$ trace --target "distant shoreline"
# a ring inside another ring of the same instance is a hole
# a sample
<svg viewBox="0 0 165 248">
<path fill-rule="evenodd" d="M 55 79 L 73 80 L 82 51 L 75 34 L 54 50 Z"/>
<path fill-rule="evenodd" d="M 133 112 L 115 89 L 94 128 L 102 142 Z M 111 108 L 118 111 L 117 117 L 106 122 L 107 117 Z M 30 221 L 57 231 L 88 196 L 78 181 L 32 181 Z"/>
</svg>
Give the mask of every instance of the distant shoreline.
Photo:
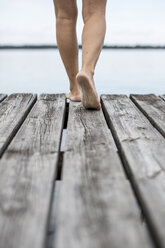
<svg viewBox="0 0 165 248">
<path fill-rule="evenodd" d="M 51 45 L 47 44 L 43 45 L 35 45 L 31 44 L 33 45 L 0 45 L 0 50 L 6 49 L 58 49 L 57 45 Z M 127 45 L 105 45 L 104 44 L 103 49 L 165 49 L 165 45 L 161 46 L 157 45 L 154 46 L 150 45 L 133 45 L 135 46 Z M 82 49 L 82 45 L 79 45 L 79 49 Z"/>
</svg>

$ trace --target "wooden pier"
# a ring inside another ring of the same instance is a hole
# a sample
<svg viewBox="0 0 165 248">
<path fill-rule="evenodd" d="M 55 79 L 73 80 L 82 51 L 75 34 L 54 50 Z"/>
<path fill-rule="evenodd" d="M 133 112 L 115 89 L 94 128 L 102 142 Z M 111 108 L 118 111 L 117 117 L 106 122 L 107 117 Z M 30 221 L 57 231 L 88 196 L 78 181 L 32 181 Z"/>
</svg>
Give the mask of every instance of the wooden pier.
<svg viewBox="0 0 165 248">
<path fill-rule="evenodd" d="M 67 102 L 64 94 L 43 94 L 38 97 L 33 94 L 13 94 L 8 96 L 1 94 L 0 99 L 0 248 L 146 248 L 165 248 L 165 95 L 157 96 L 152 94 L 148 95 L 132 95 L 128 97 L 124 95 L 101 95 L 102 110 L 98 111 L 84 109 L 81 103 Z"/>
</svg>

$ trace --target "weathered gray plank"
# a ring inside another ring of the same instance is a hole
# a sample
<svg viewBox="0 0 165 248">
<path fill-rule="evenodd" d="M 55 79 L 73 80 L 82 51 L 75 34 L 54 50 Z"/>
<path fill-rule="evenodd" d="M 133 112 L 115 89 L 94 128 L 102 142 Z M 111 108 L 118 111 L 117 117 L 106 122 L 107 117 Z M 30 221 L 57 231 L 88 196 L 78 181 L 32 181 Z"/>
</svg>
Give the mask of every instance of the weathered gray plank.
<svg viewBox="0 0 165 248">
<path fill-rule="evenodd" d="M 54 247 L 70 247 L 74 248 L 79 247 L 88 247 L 95 248 L 104 247 L 102 248 L 114 247 L 118 248 L 123 246 L 130 247 L 146 247 L 150 248 L 153 247 L 146 232 L 146 228 L 140 222 L 140 215 L 137 211 L 137 205 L 135 199 L 131 197 L 132 193 L 128 181 L 119 181 L 116 183 L 110 180 L 110 182 L 97 185 L 95 183 L 83 184 L 82 183 L 75 185 L 74 181 L 61 181 L 59 197 L 57 224 Z"/>
<path fill-rule="evenodd" d="M 4 100 L 7 96 L 6 94 L 0 94 L 0 102 Z"/>
<path fill-rule="evenodd" d="M 47 229 L 47 224 L 54 179 L 56 175 L 58 156 L 62 129 L 64 120 L 65 106 L 65 94 L 51 95 L 46 95 L 42 94 L 33 108 L 20 129 L 7 149 L 0 162 L 0 246 L 4 248 L 28 248 L 32 247 L 39 248 L 44 247 Z"/>
<path fill-rule="evenodd" d="M 139 95 L 131 94 L 130 97 L 131 99 L 136 105 L 150 121 L 160 132 L 165 138 L 165 101 L 158 97 L 153 94 L 145 95 Z"/>
<path fill-rule="evenodd" d="M 125 178 L 123 170 L 117 153 L 116 150 L 110 131 L 107 126 L 102 111 L 87 111 L 82 107 L 81 103 L 70 103 L 70 104 L 68 121 L 67 128 L 66 146 L 64 158 L 64 163 L 62 177 L 63 180 L 72 180 L 84 183 L 85 180 L 97 180 L 105 182 L 105 181 L 109 181 L 110 178 L 119 179 Z M 110 161 L 112 162 L 110 166 Z"/>
<path fill-rule="evenodd" d="M 165 176 L 164 172 L 165 168 L 165 140 L 161 134 L 156 130 L 142 113 L 136 107 L 127 96 L 121 95 L 102 95 L 101 99 L 104 111 L 109 125 L 116 139 L 120 153 L 121 153 L 126 169 L 135 189 L 147 220 L 154 234 L 155 239 L 159 246 L 160 247 L 165 247 L 165 234 L 164 230 L 165 222 L 165 197 L 164 193 L 165 185 Z"/>
<path fill-rule="evenodd" d="M 36 100 L 36 95 L 30 94 L 13 94 L 9 96 L 0 104 L 0 157 L 1 157 L 4 151 L 18 130 L 20 126 L 26 117 L 31 108 L 32 107 Z"/>
<path fill-rule="evenodd" d="M 69 115 L 67 130 L 67 136 L 66 147 L 64 155 L 63 174 L 58 200 L 58 213 L 56 225 L 56 233 L 54 243 L 54 248 L 63 248 L 67 247 L 76 248 L 89 248 L 112 247 L 121 248 L 124 243 L 126 247 L 152 247 L 148 233 L 142 224 L 139 215 L 140 215 L 135 198 L 130 187 L 129 182 L 125 177 L 114 143 L 106 124 L 102 111 L 90 111 L 83 108 L 81 103 L 76 103 L 70 102 Z"/>
</svg>

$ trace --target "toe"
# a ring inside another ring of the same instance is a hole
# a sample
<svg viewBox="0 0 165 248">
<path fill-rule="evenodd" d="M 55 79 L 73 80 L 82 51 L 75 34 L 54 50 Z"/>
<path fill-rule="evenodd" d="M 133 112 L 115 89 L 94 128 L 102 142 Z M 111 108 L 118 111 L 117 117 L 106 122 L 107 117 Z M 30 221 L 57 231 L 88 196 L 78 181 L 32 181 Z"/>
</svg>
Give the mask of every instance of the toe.
<svg viewBox="0 0 165 248">
<path fill-rule="evenodd" d="M 100 103 L 96 109 L 99 110 L 101 109 L 101 105 Z"/>
<path fill-rule="evenodd" d="M 70 93 L 67 93 L 65 94 L 66 98 L 70 98 Z"/>
<path fill-rule="evenodd" d="M 70 99 L 71 101 L 80 102 L 81 100 L 81 96 L 79 95 L 75 96 L 71 96 Z"/>
</svg>

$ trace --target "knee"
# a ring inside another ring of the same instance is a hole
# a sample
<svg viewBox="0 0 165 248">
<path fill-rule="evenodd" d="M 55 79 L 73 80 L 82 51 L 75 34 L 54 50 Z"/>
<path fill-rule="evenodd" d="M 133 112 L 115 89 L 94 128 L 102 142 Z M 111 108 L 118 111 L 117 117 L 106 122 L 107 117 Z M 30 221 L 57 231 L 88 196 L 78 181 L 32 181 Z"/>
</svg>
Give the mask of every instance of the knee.
<svg viewBox="0 0 165 248">
<path fill-rule="evenodd" d="M 96 19 L 105 18 L 105 16 L 104 12 L 98 11 L 93 12 L 85 11 L 85 13 L 84 11 L 82 15 L 83 19 L 84 24 L 85 23 L 91 18 L 95 17 Z"/>
<path fill-rule="evenodd" d="M 93 6 L 84 6 L 82 10 L 82 12 L 83 22 L 86 23 L 92 16 L 92 18 L 95 17 L 97 19 L 101 18 L 105 18 L 105 8 L 104 4 L 103 6 L 98 6 L 94 5 L 96 6 L 91 7 Z"/>
<path fill-rule="evenodd" d="M 56 20 L 61 20 L 59 21 L 65 20 L 72 21 L 76 21 L 77 19 L 78 12 L 76 7 L 69 7 L 65 9 L 60 8 L 62 9 L 57 9 L 56 14 Z"/>
</svg>

